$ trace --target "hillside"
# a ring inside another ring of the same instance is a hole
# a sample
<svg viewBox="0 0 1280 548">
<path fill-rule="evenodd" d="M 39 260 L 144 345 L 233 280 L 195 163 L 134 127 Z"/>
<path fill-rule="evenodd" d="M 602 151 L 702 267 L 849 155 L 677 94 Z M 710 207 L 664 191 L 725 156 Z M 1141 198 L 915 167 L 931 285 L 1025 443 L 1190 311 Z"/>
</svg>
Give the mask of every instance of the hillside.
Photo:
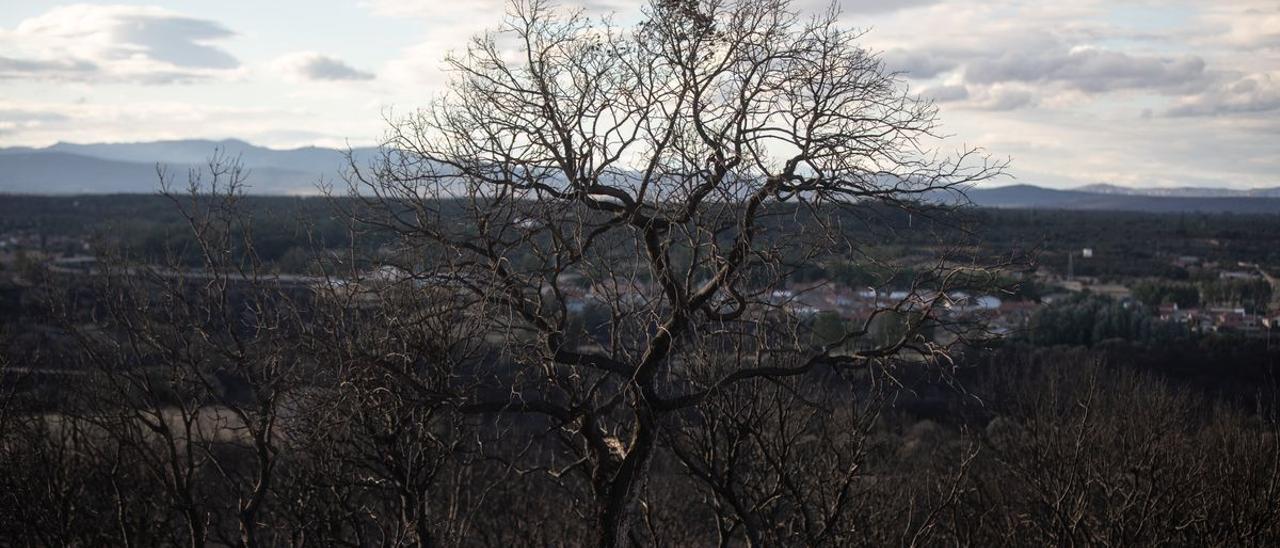
<svg viewBox="0 0 1280 548">
<path fill-rule="evenodd" d="M 35 152 L 0 154 L 0 193 L 52 195 L 59 194 L 150 193 L 160 189 L 156 163 L 126 162 L 109 160 L 61 152 Z M 259 194 L 314 194 L 321 173 L 266 167 L 251 167 L 248 192 Z M 186 171 L 196 164 L 163 163 L 178 184 L 185 184 Z"/>
<path fill-rule="evenodd" d="M 346 151 L 315 147 L 291 149 L 271 149 L 236 140 L 181 140 L 138 143 L 82 144 L 60 143 L 44 148 L 15 147 L 0 150 L 0 193 L 47 194 L 120 193 L 150 193 L 158 188 L 156 165 L 163 165 L 176 175 L 183 177 L 188 168 L 202 164 L 216 151 L 238 158 L 251 172 L 249 182 L 251 193 L 272 195 L 289 194 L 317 194 L 320 181 L 333 181 L 338 177 L 346 161 Z M 356 158 L 368 157 L 374 149 L 352 150 Z"/>
<path fill-rule="evenodd" d="M 216 151 L 239 158 L 251 172 L 249 193 L 265 195 L 319 194 L 319 183 L 337 181 L 346 163 L 346 151 L 316 147 L 272 149 L 229 138 L 225 140 L 186 140 L 127 143 L 87 144 L 58 143 L 44 148 L 17 147 L 0 149 L 0 193 L 54 195 L 78 194 L 151 193 L 157 189 L 156 165 L 164 165 L 181 178 L 191 166 L 199 166 Z M 1133 188 L 1102 184 L 1090 185 L 1071 190 L 1058 190 L 1023 184 L 972 190 L 967 195 L 973 203 L 981 207 L 1113 211 L 1266 214 L 1280 213 L 1280 188 L 1241 190 L 1187 187 L 1181 188 Z M 373 156 L 377 149 L 363 148 L 351 150 L 358 163 Z M 955 196 L 937 196 L 938 201 L 952 202 Z"/>
<path fill-rule="evenodd" d="M 1022 184 L 994 188 L 972 189 L 966 194 L 976 205 L 984 207 L 1112 211 L 1127 211 L 1161 213 L 1186 212 L 1216 213 L 1271 214 L 1280 213 L 1280 198 L 1266 197 L 1211 197 L 1155 196 L 1130 194 L 1086 192 L 1078 190 L 1057 190 Z"/>
<path fill-rule="evenodd" d="M 1148 196 L 1183 197 L 1195 198 L 1216 197 L 1253 197 L 1280 198 L 1280 187 L 1241 189 L 1201 187 L 1127 187 L 1102 183 L 1080 186 L 1074 190 L 1091 193 Z"/>
</svg>

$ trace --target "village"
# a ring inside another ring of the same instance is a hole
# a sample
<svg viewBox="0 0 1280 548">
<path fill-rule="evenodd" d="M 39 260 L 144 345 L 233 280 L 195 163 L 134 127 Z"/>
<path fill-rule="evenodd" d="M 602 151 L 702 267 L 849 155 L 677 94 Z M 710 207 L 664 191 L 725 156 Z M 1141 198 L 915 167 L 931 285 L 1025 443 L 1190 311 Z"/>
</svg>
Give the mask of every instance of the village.
<svg viewBox="0 0 1280 548">
<path fill-rule="evenodd" d="M 1218 334 L 1270 340 L 1280 328 L 1280 290 L 1277 278 L 1261 265 L 1242 261 L 1213 261 L 1186 255 L 1171 255 L 1160 258 L 1177 271 L 1186 271 L 1191 281 L 1152 277 L 1124 278 L 1078 275 L 1075 269 L 1095 259 L 1095 249 L 1083 248 L 1067 252 L 1065 265 L 1041 264 L 1033 269 L 1001 271 L 1002 287 L 988 291 L 950 290 L 944 296 L 929 290 L 912 290 L 904 284 L 885 284 L 878 287 L 853 287 L 835 280 L 821 278 L 790 282 L 764 295 L 754 296 L 801 318 L 833 317 L 848 321 L 865 320 L 874 310 L 899 306 L 905 311 L 929 308 L 942 317 L 980 319 L 992 335 L 1009 336 L 1022 332 L 1037 312 L 1077 299 L 1102 299 L 1127 308 L 1139 307 L 1161 322 L 1182 327 L 1191 336 Z M 86 273 L 97 263 L 89 237 L 45 234 L 34 230 L 14 230 L 0 235 L 0 299 L 16 303 L 23 289 L 34 283 L 40 272 Z M 658 296 L 661 290 L 641 276 L 592 281 L 566 274 L 559 279 L 558 296 L 571 314 L 585 314 L 593 307 L 632 303 L 638 305 Z M 275 273 L 281 283 L 296 286 L 342 285 L 347 292 L 366 286 L 406 282 L 424 283 L 422 276 L 395 266 L 372 267 L 356 279 L 339 279 L 288 272 Z M 551 287 L 543 289 L 544 297 L 554 296 Z M 181 275 L 200 277 L 199 271 Z"/>
</svg>

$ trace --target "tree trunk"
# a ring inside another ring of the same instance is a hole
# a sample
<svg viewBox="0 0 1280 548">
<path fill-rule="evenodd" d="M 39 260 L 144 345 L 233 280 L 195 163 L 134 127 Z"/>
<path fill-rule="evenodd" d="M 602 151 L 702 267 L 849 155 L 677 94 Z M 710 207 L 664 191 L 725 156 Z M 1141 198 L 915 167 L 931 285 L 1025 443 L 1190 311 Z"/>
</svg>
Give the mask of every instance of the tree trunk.
<svg viewBox="0 0 1280 548">
<path fill-rule="evenodd" d="M 598 545 L 602 548 L 615 548 L 627 545 L 631 534 L 634 517 L 634 508 L 639 490 L 648 468 L 656 441 L 654 419 L 648 410 L 640 410 L 637 419 L 637 428 L 632 443 L 611 477 L 598 484 L 597 491 L 604 505 L 599 516 L 600 535 Z"/>
</svg>

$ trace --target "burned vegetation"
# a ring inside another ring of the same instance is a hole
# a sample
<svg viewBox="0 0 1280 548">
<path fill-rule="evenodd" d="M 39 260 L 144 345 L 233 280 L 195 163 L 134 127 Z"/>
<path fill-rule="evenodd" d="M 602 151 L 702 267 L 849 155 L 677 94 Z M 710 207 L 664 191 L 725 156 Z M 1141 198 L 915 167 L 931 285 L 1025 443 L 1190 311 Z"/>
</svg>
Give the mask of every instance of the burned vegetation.
<svg viewBox="0 0 1280 548">
<path fill-rule="evenodd" d="M 376 161 L 350 163 L 346 188 L 332 189 L 326 215 L 343 229 L 322 238 L 300 219 L 305 268 L 286 274 L 258 253 L 255 210 L 245 206 L 246 173 L 233 158 L 215 157 L 185 182 L 162 172 L 163 193 L 186 226 L 187 237 L 160 257 L 116 245 L 91 264 L 38 268 L 6 328 L 0 413 L 0 544 L 61 546 L 818 545 L 1273 544 L 1280 533 L 1280 459 L 1271 391 L 1225 399 L 1116 365 L 1092 350 L 1004 348 L 973 297 L 1012 292 L 1007 275 L 1027 266 L 1028 256 L 994 253 L 975 243 L 962 206 L 964 188 L 1001 175 L 1005 166 L 972 149 L 950 156 L 933 151 L 938 110 L 912 93 L 830 13 L 808 18 L 782 0 L 654 1 L 634 28 L 620 28 L 536 1 L 514 3 L 501 30 L 477 38 L 449 59 L 452 87 L 427 108 L 394 120 Z M 842 293 L 803 280 L 805 270 L 836 261 L 866 285 Z M 818 313 L 806 299 L 821 290 L 848 301 L 845 314 Z M 921 244 L 896 257 L 883 254 L 879 244 L 904 232 Z"/>
</svg>

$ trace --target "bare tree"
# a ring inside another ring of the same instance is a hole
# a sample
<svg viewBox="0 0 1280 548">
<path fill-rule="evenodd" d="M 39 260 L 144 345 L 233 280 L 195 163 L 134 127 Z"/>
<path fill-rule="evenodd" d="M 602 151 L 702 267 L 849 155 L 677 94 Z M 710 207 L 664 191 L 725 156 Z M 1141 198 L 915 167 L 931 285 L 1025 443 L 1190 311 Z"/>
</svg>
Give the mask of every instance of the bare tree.
<svg viewBox="0 0 1280 548">
<path fill-rule="evenodd" d="M 302 471 L 307 481 L 350 491 L 342 503 L 362 508 L 360 520 L 370 524 L 368 536 L 381 546 L 454 546 L 472 534 L 470 514 L 493 482 L 503 481 L 502 470 L 483 475 L 484 463 L 474 461 L 474 449 L 467 443 L 477 430 L 446 395 L 455 389 L 460 367 L 477 359 L 484 341 L 473 328 L 475 322 L 463 314 L 450 293 L 392 276 L 367 277 L 356 268 L 342 273 L 347 282 L 319 287 L 310 320 L 316 334 L 307 344 L 328 373 L 310 379 L 314 400 L 300 407 L 320 414 L 297 422 L 306 433 L 299 436 L 324 446 L 316 457 L 326 462 L 305 462 Z"/>
<path fill-rule="evenodd" d="M 1280 450 L 1275 443 L 1276 422 L 1272 411 L 1263 410 L 1247 420 L 1239 410 L 1183 389 L 1174 388 L 1148 374 L 1109 368 L 1081 352 L 1062 352 L 1047 363 L 1035 364 L 1013 359 L 990 370 L 983 389 L 997 415 L 983 432 L 984 457 L 974 470 L 949 527 L 958 542 L 972 546 L 1011 543 L 1117 545 L 1202 544 L 1263 545 L 1274 543 L 1280 511 L 1276 505 Z"/>
<path fill-rule="evenodd" d="M 65 439 L 58 444 L 73 454 L 94 454 L 101 465 L 109 467 L 118 543 L 147 543 L 135 535 L 169 530 L 183 533 L 161 541 L 201 547 L 212 541 L 227 545 L 258 546 L 268 543 L 261 532 L 283 441 L 277 422 L 298 385 L 300 326 L 289 291 L 263 267 L 253 251 L 251 219 L 239 207 L 246 173 L 235 159 L 216 153 L 204 170 L 191 170 L 186 189 L 173 189 L 166 174 L 161 172 L 163 191 L 189 224 L 199 269 L 184 263 L 176 252 L 164 265 L 141 263 L 123 256 L 103 257 L 96 269 L 75 275 L 74 286 L 90 289 L 86 301 L 69 300 L 61 317 L 85 377 L 78 405 L 62 409 L 49 420 Z M 149 491 L 163 502 L 157 509 L 138 504 L 138 496 Z"/>
<path fill-rule="evenodd" d="M 739 384 L 793 378 L 817 382 L 819 370 L 865 368 L 902 358 L 929 361 L 945 357 L 948 344 L 968 336 L 940 337 L 935 330 L 954 328 L 943 312 L 951 291 L 975 279 L 943 245 L 910 279 L 890 274 L 877 286 L 907 288 L 826 341 L 810 336 L 810 318 L 791 281 L 797 267 L 834 257 L 873 261 L 864 251 L 901 211 L 925 217 L 938 212 L 921 204 L 998 175 L 1003 168 L 970 149 L 949 157 L 928 149 L 938 124 L 934 105 L 915 96 L 873 53 L 857 45 L 860 33 L 840 27 L 835 11 L 805 18 L 783 0 L 660 0 L 647 5 L 642 22 L 628 30 L 531 0 L 512 3 L 502 29 L 479 37 L 447 60 L 452 76 L 450 90 L 429 107 L 395 122 L 380 160 L 367 167 L 352 162 L 351 189 L 366 225 L 399 235 L 398 247 L 381 258 L 408 279 L 452 290 L 497 349 L 445 393 L 463 413 L 538 417 L 556 431 L 552 439 L 569 463 L 541 463 L 556 478 L 581 477 L 589 487 L 600 546 L 644 541 L 639 495 L 665 430 L 690 424 L 672 419 Z M 894 329 L 872 329 L 889 318 Z"/>
</svg>

